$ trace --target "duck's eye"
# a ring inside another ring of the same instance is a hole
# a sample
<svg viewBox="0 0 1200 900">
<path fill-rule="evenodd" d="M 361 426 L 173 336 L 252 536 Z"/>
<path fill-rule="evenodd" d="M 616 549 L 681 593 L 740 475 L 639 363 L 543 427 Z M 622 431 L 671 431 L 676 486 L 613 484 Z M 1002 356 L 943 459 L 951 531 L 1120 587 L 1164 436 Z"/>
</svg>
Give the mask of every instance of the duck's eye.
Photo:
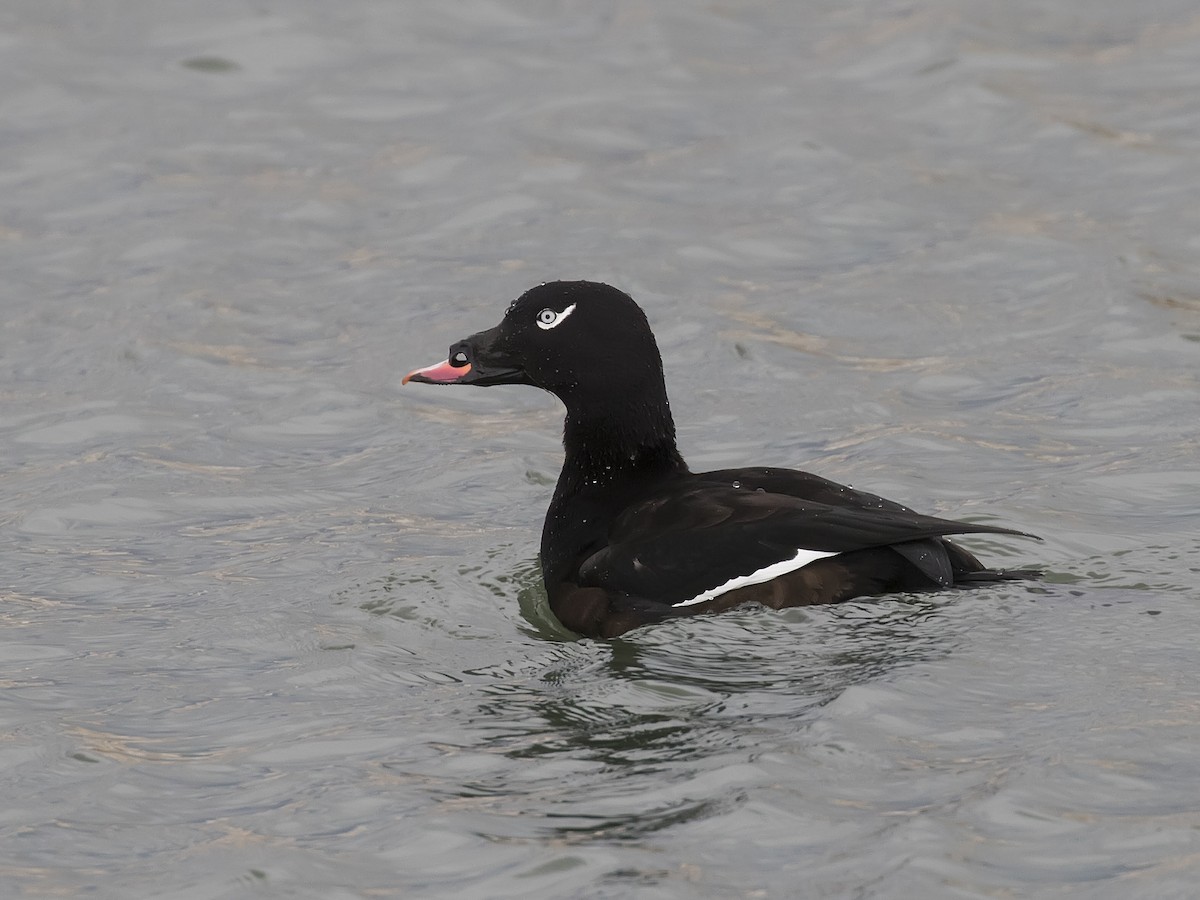
<svg viewBox="0 0 1200 900">
<path fill-rule="evenodd" d="M 575 308 L 575 304 L 572 304 L 560 312 L 556 311 L 551 308 L 545 308 L 538 313 L 537 320 L 538 327 L 544 330 L 556 327 L 572 313 Z"/>
</svg>

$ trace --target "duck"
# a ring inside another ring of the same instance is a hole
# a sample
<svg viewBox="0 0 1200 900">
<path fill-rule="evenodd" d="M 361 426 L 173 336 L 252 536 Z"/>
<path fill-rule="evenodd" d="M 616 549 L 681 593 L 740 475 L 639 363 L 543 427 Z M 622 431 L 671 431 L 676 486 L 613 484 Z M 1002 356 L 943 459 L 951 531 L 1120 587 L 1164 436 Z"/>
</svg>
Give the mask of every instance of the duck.
<svg viewBox="0 0 1200 900">
<path fill-rule="evenodd" d="M 608 284 L 589 281 L 555 281 L 537 285 L 511 302 L 498 325 L 451 344 L 447 360 L 411 371 L 401 381 L 441 385 L 530 385 L 554 394 L 565 407 L 562 468 L 545 517 L 540 544 L 540 563 L 550 610 L 566 629 L 589 638 L 610 639 L 647 625 L 756 603 L 774 609 L 832 603 L 895 592 L 935 591 L 1039 576 L 1037 569 L 992 570 L 947 536 L 976 533 L 1041 538 L 1009 528 L 920 514 L 899 503 L 803 471 L 766 466 L 691 472 L 678 450 L 661 355 L 644 310 L 626 293 Z"/>
</svg>

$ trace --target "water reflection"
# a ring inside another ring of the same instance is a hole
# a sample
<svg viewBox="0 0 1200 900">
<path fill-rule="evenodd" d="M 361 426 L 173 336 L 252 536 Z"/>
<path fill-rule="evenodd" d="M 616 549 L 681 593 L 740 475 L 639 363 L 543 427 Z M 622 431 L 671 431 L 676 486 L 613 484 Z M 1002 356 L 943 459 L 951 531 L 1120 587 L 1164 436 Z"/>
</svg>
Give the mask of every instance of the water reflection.
<svg viewBox="0 0 1200 900">
<path fill-rule="evenodd" d="M 830 607 L 778 612 L 750 606 L 719 616 L 672 621 L 606 642 L 572 640 L 548 614 L 536 559 L 512 560 L 507 547 L 480 566 L 443 565 L 395 576 L 367 589 L 362 608 L 421 630 L 429 640 L 457 641 L 465 636 L 446 624 L 444 602 L 471 603 L 476 598 L 497 598 L 510 612 L 509 628 L 516 627 L 516 656 L 451 672 L 474 690 L 456 694 L 454 719 L 439 730 L 437 764 L 417 767 L 424 787 L 451 809 L 466 804 L 475 811 L 474 830 L 506 841 L 543 840 L 548 836 L 564 843 L 634 841 L 683 823 L 723 816 L 747 801 L 746 785 L 766 778 L 757 760 L 821 743 L 824 737 L 807 735 L 825 707 L 850 686 L 877 682 L 904 667 L 947 657 L 985 609 L 1002 618 L 1007 603 L 1031 596 L 988 592 L 901 595 Z M 411 764 L 396 766 L 413 775 Z"/>
</svg>

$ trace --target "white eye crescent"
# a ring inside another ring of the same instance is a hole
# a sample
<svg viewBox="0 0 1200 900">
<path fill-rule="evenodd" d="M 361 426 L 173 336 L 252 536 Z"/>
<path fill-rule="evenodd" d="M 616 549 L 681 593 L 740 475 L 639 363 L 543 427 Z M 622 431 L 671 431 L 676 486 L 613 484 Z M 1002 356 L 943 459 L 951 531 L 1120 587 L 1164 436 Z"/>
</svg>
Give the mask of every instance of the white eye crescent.
<svg viewBox="0 0 1200 900">
<path fill-rule="evenodd" d="M 537 320 L 537 324 L 540 329 L 547 330 L 553 328 L 560 324 L 572 313 L 575 308 L 576 304 L 572 304 L 560 312 L 556 311 L 551 308 L 545 308 L 538 313 Z"/>
</svg>

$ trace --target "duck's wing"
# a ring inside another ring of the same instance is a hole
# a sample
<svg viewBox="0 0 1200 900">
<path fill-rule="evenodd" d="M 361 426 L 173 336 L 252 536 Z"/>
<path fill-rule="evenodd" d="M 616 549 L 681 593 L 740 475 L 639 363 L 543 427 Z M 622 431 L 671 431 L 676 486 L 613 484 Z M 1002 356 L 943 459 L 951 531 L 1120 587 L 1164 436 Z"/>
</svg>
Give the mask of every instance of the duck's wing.
<svg viewBox="0 0 1200 900">
<path fill-rule="evenodd" d="M 972 533 L 1023 534 L 1010 529 L 922 515 L 898 504 L 816 478 L 788 480 L 792 487 L 808 485 L 809 497 L 768 491 L 769 473 L 756 483 L 755 472 L 778 473 L 786 470 L 729 470 L 735 476 L 723 481 L 711 477 L 727 473 L 707 473 L 679 482 L 627 508 L 610 528 L 608 545 L 593 554 L 581 565 L 578 584 L 657 600 L 672 606 L 697 604 L 742 584 L 760 583 L 826 557 L 857 550 L 895 545 L 902 554 L 917 542 L 948 535 Z"/>
<path fill-rule="evenodd" d="M 693 475 L 693 482 L 697 485 L 730 486 L 746 490 L 782 495 L 837 507 L 851 507 L 898 512 L 914 512 L 906 506 L 873 494 L 855 489 L 804 471 L 783 468 L 753 467 L 747 468 L 717 470 Z"/>
</svg>

